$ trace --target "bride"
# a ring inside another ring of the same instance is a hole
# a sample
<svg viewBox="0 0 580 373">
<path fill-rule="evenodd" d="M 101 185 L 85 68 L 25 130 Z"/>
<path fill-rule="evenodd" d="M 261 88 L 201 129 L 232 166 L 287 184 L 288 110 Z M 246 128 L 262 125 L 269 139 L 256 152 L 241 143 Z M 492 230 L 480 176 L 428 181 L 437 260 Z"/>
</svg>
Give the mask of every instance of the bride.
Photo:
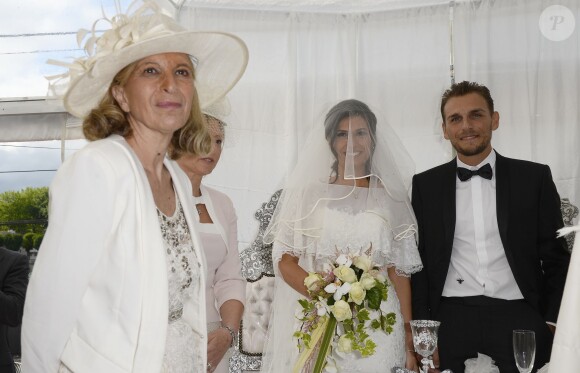
<svg viewBox="0 0 580 373">
<path fill-rule="evenodd" d="M 385 123 L 377 123 L 377 118 L 365 103 L 352 99 L 339 102 L 326 115 L 323 128 L 315 128 L 285 186 L 265 237 L 265 243 L 273 243 L 273 260 L 276 273 L 276 286 L 263 361 L 262 372 L 276 373 L 293 372 L 299 353 L 293 333 L 301 327 L 295 314 L 299 308 L 298 298 L 309 298 L 304 281 L 309 272 L 322 272 L 341 254 L 360 254 L 369 252 L 373 262 L 383 269 L 389 279 L 388 298 L 381 305 L 382 311 L 396 314 L 396 322 L 390 335 L 380 330 L 369 331 L 369 335 L 377 345 L 375 355 L 363 358 L 358 352 L 344 353 L 332 348 L 325 372 L 389 372 L 395 365 L 418 371 L 409 323 L 411 319 L 411 300 L 410 275 L 423 267 L 417 250 L 415 220 L 408 197 L 408 187 L 413 170 L 412 163 L 396 136 Z M 310 372 L 314 364 L 306 364 L 299 372 Z"/>
</svg>

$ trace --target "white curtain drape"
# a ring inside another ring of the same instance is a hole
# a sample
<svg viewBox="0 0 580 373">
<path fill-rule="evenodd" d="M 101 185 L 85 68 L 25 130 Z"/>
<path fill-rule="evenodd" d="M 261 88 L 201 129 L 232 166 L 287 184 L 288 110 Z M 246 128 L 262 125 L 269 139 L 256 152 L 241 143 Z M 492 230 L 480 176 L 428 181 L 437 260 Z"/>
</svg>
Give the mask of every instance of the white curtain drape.
<svg viewBox="0 0 580 373">
<path fill-rule="evenodd" d="M 493 143 L 497 150 L 504 155 L 548 164 L 551 168 L 561 197 L 569 198 L 577 206 L 580 202 L 580 151 L 578 147 L 580 140 L 580 3 L 575 0 L 560 1 L 524 0 L 474 2 L 463 4 L 456 13 L 456 59 L 459 78 L 484 82 L 492 91 L 497 110 L 500 114 L 500 127 L 494 134 Z M 543 10 L 552 5 L 566 6 L 576 17 L 576 30 L 568 39 L 561 41 L 551 41 L 544 37 L 539 26 L 539 20 Z"/>
<path fill-rule="evenodd" d="M 281 187 L 312 124 L 321 118 L 331 105 L 344 98 L 359 98 L 381 113 L 398 133 L 414 160 L 418 172 L 448 161 L 452 157 L 451 148 L 441 135 L 439 105 L 440 94 L 450 85 L 449 63 L 450 59 L 449 24 L 450 4 L 446 2 L 407 8 L 356 14 L 228 9 L 221 7 L 197 6 L 194 0 L 181 9 L 180 21 L 192 29 L 229 31 L 246 40 L 250 51 L 250 60 L 246 74 L 230 94 L 232 112 L 222 159 L 214 172 L 206 181 L 229 195 L 234 202 L 239 217 L 240 249 L 245 248 L 255 235 L 257 223 L 252 217 L 254 212 L 277 189 Z M 577 0 L 548 1 L 544 0 L 454 1 L 455 81 L 472 80 L 485 84 L 490 88 L 500 115 L 500 128 L 494 133 L 493 145 L 503 155 L 550 164 L 561 197 L 567 197 L 577 206 L 580 202 L 580 156 L 577 146 L 579 141 L 580 39 L 578 29 L 568 39 L 556 42 L 546 39 L 540 31 L 539 20 L 542 10 L 551 5 L 562 5 L 571 10 L 580 26 L 580 6 Z"/>
</svg>

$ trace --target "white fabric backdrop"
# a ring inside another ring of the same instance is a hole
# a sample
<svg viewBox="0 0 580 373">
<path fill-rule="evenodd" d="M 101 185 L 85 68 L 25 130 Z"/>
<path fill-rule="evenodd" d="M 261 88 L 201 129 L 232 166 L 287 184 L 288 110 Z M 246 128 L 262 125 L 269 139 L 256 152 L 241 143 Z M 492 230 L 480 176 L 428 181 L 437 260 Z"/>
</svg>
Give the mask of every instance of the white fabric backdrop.
<svg viewBox="0 0 580 373">
<path fill-rule="evenodd" d="M 252 214 L 277 189 L 283 185 L 284 177 L 292 167 L 301 144 L 313 123 L 321 118 L 331 105 L 344 98 L 359 98 L 379 110 L 398 133 L 415 161 L 418 172 L 452 159 L 451 149 L 440 130 L 439 97 L 449 85 L 449 4 L 443 4 L 358 14 L 342 14 L 212 8 L 205 3 L 201 8 L 192 1 L 181 9 L 180 20 L 190 28 L 231 31 L 246 40 L 250 51 L 250 61 L 246 74 L 230 94 L 232 113 L 228 135 L 233 144 L 226 146 L 219 165 L 206 182 L 231 195 L 238 212 L 241 250 L 254 238 L 257 226 Z M 580 27 L 580 6 L 577 0 L 548 1 L 544 0 L 463 1 L 455 4 L 455 61 L 456 81 L 473 80 L 487 85 L 491 90 L 501 117 L 499 129 L 494 133 L 493 145 L 503 155 L 550 164 L 560 194 L 578 205 L 580 201 L 579 167 L 580 159 L 577 145 L 579 139 L 580 40 L 578 27 L 566 41 L 554 42 L 543 37 L 537 24 L 541 13 L 549 5 L 564 5 L 573 12 Z"/>
</svg>

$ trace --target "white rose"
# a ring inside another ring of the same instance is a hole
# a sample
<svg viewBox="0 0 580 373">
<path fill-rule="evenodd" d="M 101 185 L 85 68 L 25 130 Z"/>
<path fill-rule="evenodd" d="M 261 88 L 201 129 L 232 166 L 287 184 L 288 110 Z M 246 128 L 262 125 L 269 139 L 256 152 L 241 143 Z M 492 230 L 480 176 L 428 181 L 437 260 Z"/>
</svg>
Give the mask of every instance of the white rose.
<svg viewBox="0 0 580 373">
<path fill-rule="evenodd" d="M 369 271 L 372 267 L 372 263 L 371 258 L 365 255 L 362 255 L 357 257 L 354 260 L 354 265 L 365 272 Z"/>
<path fill-rule="evenodd" d="M 352 313 L 349 305 L 346 301 L 340 300 L 339 299 L 331 308 L 331 310 L 338 322 L 339 321 L 344 321 L 344 320 L 352 318 Z"/>
<path fill-rule="evenodd" d="M 366 294 L 366 290 L 365 290 L 360 282 L 356 282 L 351 285 L 351 287 L 349 293 L 351 299 L 358 305 L 359 305 L 364 301 Z"/>
<path fill-rule="evenodd" d="M 352 340 L 345 335 L 343 335 L 339 338 L 338 343 L 338 349 L 339 351 L 344 353 L 348 353 L 352 352 Z"/>
<path fill-rule="evenodd" d="M 369 290 L 375 286 L 376 281 L 374 277 L 370 274 L 368 273 L 364 273 L 359 281 L 364 289 L 367 290 Z"/>
<path fill-rule="evenodd" d="M 345 282 L 349 282 L 351 283 L 356 281 L 357 280 L 356 275 L 353 269 L 349 267 L 344 266 L 340 266 L 336 268 L 335 268 L 333 272 L 341 281 Z"/>
<path fill-rule="evenodd" d="M 319 286 L 319 282 L 323 280 L 320 274 L 316 273 L 310 273 L 304 280 L 304 284 L 309 291 L 314 291 L 318 290 Z"/>
</svg>

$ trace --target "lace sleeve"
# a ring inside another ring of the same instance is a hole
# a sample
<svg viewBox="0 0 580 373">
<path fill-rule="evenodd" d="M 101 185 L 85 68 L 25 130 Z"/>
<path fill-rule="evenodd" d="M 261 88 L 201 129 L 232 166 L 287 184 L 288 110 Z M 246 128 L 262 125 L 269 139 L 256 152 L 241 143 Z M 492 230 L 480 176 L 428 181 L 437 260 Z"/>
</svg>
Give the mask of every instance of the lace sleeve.
<svg viewBox="0 0 580 373">
<path fill-rule="evenodd" d="M 404 230 L 399 229 L 393 233 L 389 228 L 383 227 L 382 231 L 378 239 L 379 247 L 373 254 L 375 261 L 380 265 L 390 268 L 394 267 L 398 276 L 409 277 L 423 268 L 422 262 L 418 251 L 414 227 L 411 226 Z"/>
</svg>

